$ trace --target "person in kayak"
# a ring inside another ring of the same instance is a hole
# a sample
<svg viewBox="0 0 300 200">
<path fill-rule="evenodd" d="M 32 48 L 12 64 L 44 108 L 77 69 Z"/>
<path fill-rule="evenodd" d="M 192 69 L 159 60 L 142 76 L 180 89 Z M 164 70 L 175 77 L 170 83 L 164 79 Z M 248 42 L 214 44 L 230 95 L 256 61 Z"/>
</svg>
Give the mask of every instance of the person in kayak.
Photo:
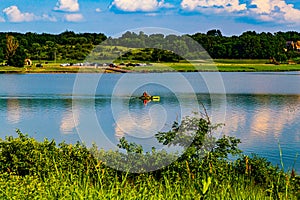
<svg viewBox="0 0 300 200">
<path fill-rule="evenodd" d="M 142 96 L 143 98 L 143 102 L 146 107 L 147 104 L 148 103 L 151 101 L 151 96 L 145 91 L 144 91 Z"/>
<path fill-rule="evenodd" d="M 143 93 L 144 98 L 145 97 L 150 97 L 150 96 L 145 90 Z"/>
</svg>

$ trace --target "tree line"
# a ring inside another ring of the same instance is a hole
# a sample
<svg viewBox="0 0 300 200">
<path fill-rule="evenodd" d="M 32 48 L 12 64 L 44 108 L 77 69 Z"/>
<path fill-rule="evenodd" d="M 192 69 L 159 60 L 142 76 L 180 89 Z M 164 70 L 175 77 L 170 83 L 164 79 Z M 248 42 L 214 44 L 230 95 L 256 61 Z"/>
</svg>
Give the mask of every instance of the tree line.
<svg viewBox="0 0 300 200">
<path fill-rule="evenodd" d="M 126 32 L 121 37 L 117 38 L 108 37 L 102 33 L 75 33 L 72 31 L 66 31 L 59 34 L 37 33 L 26 33 L 4 32 L 0 33 L 0 62 L 6 61 L 8 64 L 16 66 L 16 60 L 20 60 L 27 58 L 34 60 L 45 60 L 49 61 L 53 60 L 84 60 L 93 50 L 99 59 L 109 59 L 114 54 L 121 55 L 123 59 L 155 62 L 164 61 L 178 61 L 182 59 L 197 59 L 210 57 L 214 59 L 273 59 L 279 62 L 284 62 L 290 59 L 296 59 L 300 57 L 298 50 L 287 45 L 291 41 L 295 42 L 300 41 L 300 33 L 294 31 L 269 33 L 264 32 L 258 33 L 254 31 L 247 31 L 238 36 L 226 36 L 222 35 L 221 30 L 210 30 L 206 33 L 198 33 L 183 36 L 173 35 L 154 34 L 148 35 L 143 32 Z M 115 47 L 113 48 L 102 48 L 106 46 Z M 99 43 L 101 47 L 94 49 Z M 136 52 L 136 48 L 141 49 Z M 109 50 L 113 54 L 108 54 Z M 125 49 L 119 47 L 126 47 Z"/>
<path fill-rule="evenodd" d="M 127 32 L 117 39 L 108 38 L 107 43 L 111 45 L 127 46 L 132 47 L 147 48 L 135 54 L 135 57 L 141 58 L 142 57 L 150 59 L 153 61 L 159 61 L 159 57 L 163 57 L 161 61 L 167 61 L 172 59 L 168 52 L 163 55 L 162 51 L 166 49 L 188 59 L 196 59 L 201 58 L 205 55 L 204 50 L 212 59 L 270 59 L 270 58 L 279 62 L 284 62 L 290 59 L 296 59 L 300 55 L 297 49 L 287 46 L 287 41 L 300 41 L 300 33 L 294 31 L 270 33 L 271 32 L 265 33 L 267 32 L 258 33 L 254 31 L 248 31 L 243 33 L 239 36 L 223 36 L 220 30 L 210 30 L 206 33 L 196 33 L 192 35 L 185 35 L 181 36 L 171 35 L 164 36 L 163 34 L 158 34 L 146 35 L 142 32 L 138 33 Z M 132 56 L 133 52 L 128 52 L 126 56 Z M 199 47 L 200 44 L 203 47 Z"/>
<path fill-rule="evenodd" d="M 88 55 L 95 45 L 99 44 L 107 38 L 103 33 L 75 33 L 72 31 L 66 31 L 59 34 L 50 34 L 44 33 L 40 34 L 28 32 L 29 33 L 4 32 L 0 33 L 0 62 L 3 62 L 3 60 L 7 60 L 8 64 L 12 64 L 9 60 L 20 60 L 20 57 L 24 58 L 25 57 L 34 60 L 49 60 L 47 61 L 56 60 L 83 60 Z M 10 47 L 12 42 L 16 43 L 17 48 L 13 52 Z M 19 61 L 21 66 L 22 61 Z"/>
</svg>

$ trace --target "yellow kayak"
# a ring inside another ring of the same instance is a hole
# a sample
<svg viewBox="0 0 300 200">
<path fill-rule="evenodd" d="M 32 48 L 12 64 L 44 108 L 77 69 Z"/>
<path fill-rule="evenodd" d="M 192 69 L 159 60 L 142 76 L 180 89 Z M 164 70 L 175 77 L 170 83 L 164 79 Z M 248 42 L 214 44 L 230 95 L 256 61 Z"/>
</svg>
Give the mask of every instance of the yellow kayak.
<svg viewBox="0 0 300 200">
<path fill-rule="evenodd" d="M 142 97 L 138 97 L 142 100 L 149 100 L 156 101 L 160 101 L 160 96 L 140 96 Z"/>
</svg>

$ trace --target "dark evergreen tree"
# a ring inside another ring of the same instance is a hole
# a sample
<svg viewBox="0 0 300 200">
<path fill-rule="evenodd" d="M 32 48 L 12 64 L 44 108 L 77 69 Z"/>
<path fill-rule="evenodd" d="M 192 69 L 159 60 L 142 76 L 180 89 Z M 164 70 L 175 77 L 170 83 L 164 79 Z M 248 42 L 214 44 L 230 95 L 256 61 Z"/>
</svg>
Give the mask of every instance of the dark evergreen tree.
<svg viewBox="0 0 300 200">
<path fill-rule="evenodd" d="M 1 64 L 4 60 L 4 55 L 3 50 L 4 49 L 0 48 L 0 62 Z"/>
<path fill-rule="evenodd" d="M 217 29 L 212 29 L 214 30 L 209 30 L 207 33 L 208 36 L 217 36 L 222 37 L 222 35 L 221 31 Z"/>
</svg>

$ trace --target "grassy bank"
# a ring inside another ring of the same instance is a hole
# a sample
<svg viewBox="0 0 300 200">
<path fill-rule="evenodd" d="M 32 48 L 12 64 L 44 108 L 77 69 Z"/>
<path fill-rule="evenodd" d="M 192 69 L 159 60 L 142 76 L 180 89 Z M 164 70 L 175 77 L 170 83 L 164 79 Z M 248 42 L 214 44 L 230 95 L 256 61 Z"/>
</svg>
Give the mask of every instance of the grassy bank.
<svg viewBox="0 0 300 200">
<path fill-rule="evenodd" d="M 191 117 L 189 122 L 194 124 L 193 128 L 197 127 L 194 140 L 183 155 L 169 165 L 153 171 L 143 171 L 145 164 L 154 165 L 169 159 L 171 155 L 163 152 L 152 150 L 152 153 L 144 153 L 139 145 L 127 142 L 124 138 L 120 140 L 119 147 L 125 149 L 128 153 L 123 153 L 119 151 L 107 151 L 99 150 L 95 147 L 88 148 L 81 144 L 70 144 L 62 143 L 57 145 L 54 141 L 45 140 L 41 143 L 17 131 L 18 138 L 8 137 L 0 142 L 0 199 L 7 199 L 132 199 L 300 199 L 300 180 L 294 172 L 284 172 L 270 163 L 266 159 L 255 156 L 244 156 L 237 147 L 239 140 L 231 137 L 224 137 L 217 140 L 213 144 L 208 142 L 213 140 L 210 134 L 210 130 L 215 129 L 204 119 L 196 120 Z M 181 128 L 174 127 L 170 132 L 156 134 L 157 139 L 167 145 L 170 141 L 180 145 L 186 141 L 184 135 L 180 135 Z M 213 148 L 199 157 L 199 150 L 209 146 Z M 127 170 L 119 171 L 117 165 L 125 161 Z M 128 173 L 132 168 L 139 169 L 140 173 Z M 234 161 L 228 159 L 229 154 L 237 156 Z M 114 168 L 110 167 L 112 162 L 115 162 Z M 175 132 L 178 137 L 173 138 Z"/>
<path fill-rule="evenodd" d="M 56 64 L 57 65 L 53 65 L 49 64 L 51 65 L 43 65 L 43 67 L 27 67 L 29 66 L 22 68 L 12 67 L 8 66 L 0 67 L 0 74 L 14 74 L 37 73 L 80 73 L 78 72 L 85 73 L 103 73 L 105 70 L 102 68 L 98 68 L 88 67 L 82 68 L 75 66 L 74 67 L 72 66 L 63 67 Z"/>
<path fill-rule="evenodd" d="M 183 72 L 206 71 L 234 72 L 262 72 L 267 71 L 271 72 L 282 71 L 300 71 L 300 64 L 267 64 L 269 60 L 250 60 L 240 59 L 242 60 L 234 59 L 219 59 L 211 61 L 192 61 L 189 63 L 185 62 L 167 63 L 151 63 L 151 65 L 143 66 L 138 66 L 132 67 L 121 66 L 121 68 L 135 72 Z M 62 61 L 57 63 L 47 62 L 47 64 L 43 63 L 43 67 L 36 67 L 37 62 L 36 60 L 32 66 L 26 66 L 23 68 L 19 68 L 7 66 L 0 66 L 0 73 L 79 73 L 77 72 L 86 73 L 101 73 L 105 72 L 105 67 L 97 67 L 60 66 L 61 63 L 67 63 Z M 128 62 L 139 63 L 138 61 L 126 61 Z"/>
<path fill-rule="evenodd" d="M 138 72 L 152 72 L 175 71 L 184 72 L 203 71 L 209 71 L 232 72 L 262 72 L 267 71 L 271 72 L 282 71 L 300 71 L 300 64 L 282 64 L 278 65 L 272 64 L 268 64 L 268 60 L 246 60 L 224 59 L 214 60 L 209 62 L 199 61 L 191 61 L 191 63 L 155 63 L 151 66 L 137 67 L 131 67 L 126 69 Z"/>
</svg>

